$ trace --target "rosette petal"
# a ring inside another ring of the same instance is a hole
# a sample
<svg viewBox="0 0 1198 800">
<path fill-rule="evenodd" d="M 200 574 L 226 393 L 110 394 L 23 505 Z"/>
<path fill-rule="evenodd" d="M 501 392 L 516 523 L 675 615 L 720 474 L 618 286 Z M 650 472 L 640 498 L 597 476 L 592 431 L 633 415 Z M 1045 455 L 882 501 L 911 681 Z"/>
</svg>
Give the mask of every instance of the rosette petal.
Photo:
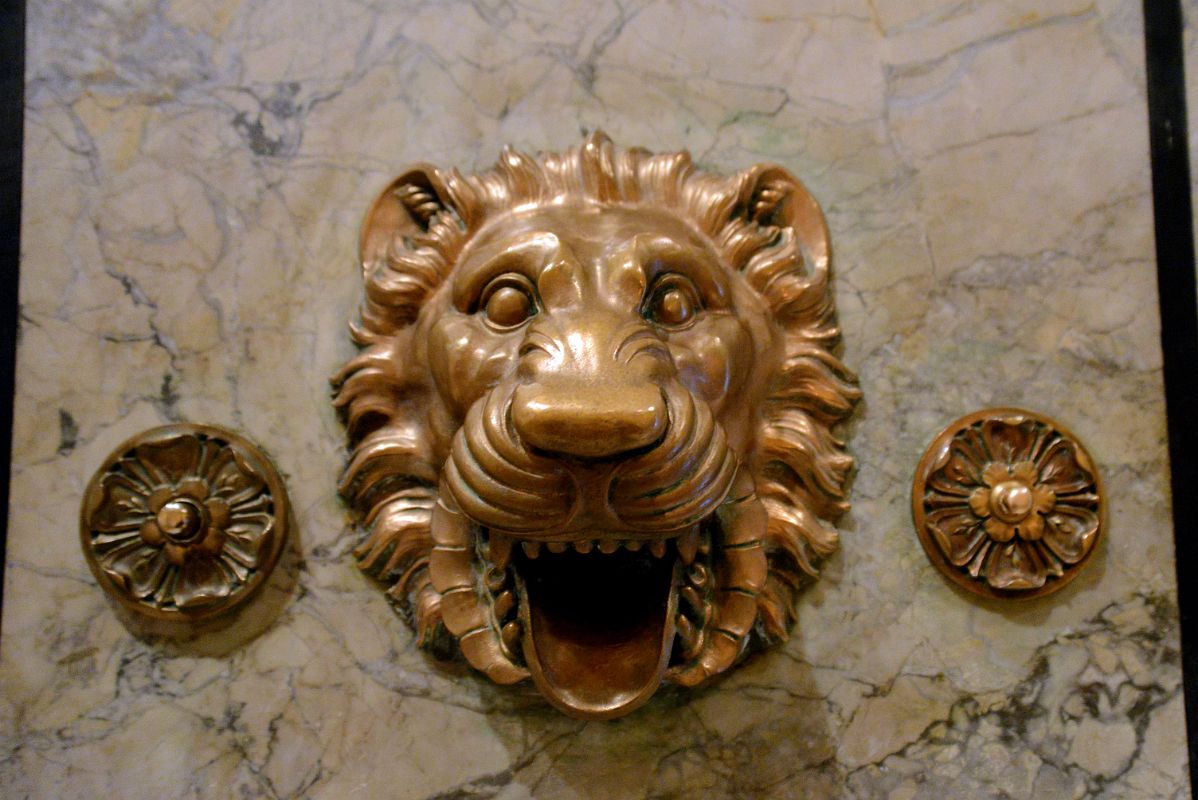
<svg viewBox="0 0 1198 800">
<path fill-rule="evenodd" d="M 984 523 L 984 527 L 988 535 L 997 542 L 1002 543 L 1010 541 L 1015 535 L 1015 527 L 1004 522 L 994 517 L 988 517 Z"/>
<path fill-rule="evenodd" d="M 188 546 L 177 543 L 168 539 L 163 547 L 167 560 L 172 564 L 176 566 L 183 566 L 187 560 Z"/>
<path fill-rule="evenodd" d="M 1037 551 L 1036 545 L 1016 539 L 1006 544 L 993 548 L 987 560 L 985 571 L 987 583 L 993 588 L 1003 590 L 1023 590 L 1040 588 L 1044 585 L 1047 575 L 1045 563 Z"/>
<path fill-rule="evenodd" d="M 117 472 L 106 475 L 100 485 L 102 497 L 95 512 L 89 522 L 95 532 L 108 533 L 137 527 L 145 516 L 150 513 L 147 504 L 148 488 L 138 480 L 126 474 Z"/>
<path fill-rule="evenodd" d="M 161 549 L 140 546 L 111 561 L 108 567 L 108 573 L 130 592 L 139 598 L 145 598 L 155 593 L 161 586 L 167 570 L 167 562 Z"/>
<path fill-rule="evenodd" d="M 938 465 L 934 469 L 929 486 L 938 491 L 954 494 L 963 494 L 962 486 L 978 486 L 981 482 L 980 467 L 971 455 L 961 443 L 954 442 L 941 453 Z"/>
<path fill-rule="evenodd" d="M 991 489 L 983 487 L 975 490 L 971 495 L 969 499 L 969 505 L 974 514 L 979 518 L 984 518 L 990 516 L 990 509 Z"/>
<path fill-rule="evenodd" d="M 1027 461 L 1021 461 L 1010 465 L 1010 473 L 1012 478 L 1019 481 L 1025 485 L 1030 487 L 1036 484 L 1038 480 L 1038 470 L 1034 463 Z"/>
<path fill-rule="evenodd" d="M 222 498 L 231 506 L 261 494 L 266 486 L 265 480 L 230 446 L 220 452 L 209 470 L 209 483 L 211 487 L 211 494 Z"/>
<path fill-rule="evenodd" d="M 176 606 L 181 609 L 194 608 L 210 604 L 228 596 L 231 590 L 228 578 L 215 559 L 209 558 L 191 558 L 186 561 L 180 570 L 174 589 L 174 598 Z"/>
<path fill-rule="evenodd" d="M 1021 538 L 1026 541 L 1036 541 L 1041 538 L 1045 527 L 1043 518 L 1040 514 L 1032 512 L 1025 519 L 1018 524 L 1018 533 Z"/>
<path fill-rule="evenodd" d="M 211 526 L 222 529 L 226 528 L 231 520 L 231 513 L 227 502 L 223 498 L 213 497 L 204 501 L 204 505 L 207 511 Z"/>
<path fill-rule="evenodd" d="M 958 566 L 964 565 L 972 558 L 986 538 L 986 534 L 977 519 L 964 507 L 937 510 L 929 515 L 928 523 L 942 551 L 952 564 Z"/>
<path fill-rule="evenodd" d="M 1006 463 L 996 462 L 992 462 L 986 466 L 982 474 L 982 480 L 987 486 L 992 488 L 998 484 L 1011 478 L 1010 469 Z"/>
<path fill-rule="evenodd" d="M 1033 497 L 1033 511 L 1040 514 L 1043 514 L 1051 510 L 1056 503 L 1056 496 L 1055 492 L 1042 486 L 1033 486 L 1031 490 Z"/>
<path fill-rule="evenodd" d="M 168 435 L 163 439 L 152 439 L 138 445 L 135 449 L 135 453 L 140 463 L 155 479 L 156 484 L 177 484 L 188 477 L 194 475 L 200 460 L 202 443 L 193 435 Z"/>
<path fill-rule="evenodd" d="M 197 501 L 202 502 L 209 496 L 209 487 L 206 481 L 200 477 L 190 476 L 179 481 L 176 492 L 176 496 L 185 496 Z"/>
<path fill-rule="evenodd" d="M 248 568 L 255 568 L 258 564 L 261 547 L 273 523 L 269 515 L 262 513 L 254 514 L 234 514 L 232 522 L 226 530 L 226 537 L 224 547 L 225 553 L 239 563 Z"/>
<path fill-rule="evenodd" d="M 161 547 L 166 541 L 166 539 L 154 518 L 147 518 L 140 527 L 140 535 L 143 541 L 148 545 L 154 547 Z"/>
<path fill-rule="evenodd" d="M 174 498 L 175 494 L 173 487 L 169 486 L 159 486 L 153 490 L 146 501 L 147 508 L 150 512 L 155 514 L 168 502 Z"/>
<path fill-rule="evenodd" d="M 1039 482 L 1059 496 L 1081 491 L 1094 483 L 1094 478 L 1088 461 L 1073 442 L 1063 439 L 1057 439 L 1048 448 L 1040 459 L 1039 470 Z"/>
<path fill-rule="evenodd" d="M 1086 508 L 1059 503 L 1045 518 L 1046 525 L 1043 541 L 1062 561 L 1072 564 L 1081 560 L 1091 548 L 1096 537 L 1099 523 L 1098 513 Z"/>
<path fill-rule="evenodd" d="M 209 526 L 204 536 L 201 540 L 190 547 L 188 558 L 205 557 L 215 557 L 220 553 L 226 538 L 225 530 L 214 526 Z"/>
<path fill-rule="evenodd" d="M 937 510 L 928 515 L 928 523 L 938 532 L 946 536 L 956 535 L 967 529 L 976 525 L 978 521 L 965 506 L 956 506 Z"/>
<path fill-rule="evenodd" d="M 1008 419 L 987 419 L 982 426 L 982 435 L 987 449 L 992 459 L 1007 464 L 1028 460 L 1035 437 L 1036 424 L 1031 420 L 1015 418 Z"/>
</svg>

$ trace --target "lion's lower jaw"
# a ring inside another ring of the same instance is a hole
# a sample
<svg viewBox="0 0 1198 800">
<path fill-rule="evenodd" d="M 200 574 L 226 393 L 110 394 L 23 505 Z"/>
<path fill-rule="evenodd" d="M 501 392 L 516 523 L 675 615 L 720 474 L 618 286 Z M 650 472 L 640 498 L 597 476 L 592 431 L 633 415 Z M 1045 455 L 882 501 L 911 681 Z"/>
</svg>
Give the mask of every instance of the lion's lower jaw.
<svg viewBox="0 0 1198 800">
<path fill-rule="evenodd" d="M 563 711 L 582 718 L 603 719 L 627 714 L 648 700 L 663 680 L 692 687 L 730 667 L 744 650 L 757 616 L 757 600 L 766 579 L 767 566 L 761 540 L 766 512 L 751 491 L 724 503 L 710 519 L 679 534 L 637 540 L 610 535 L 576 541 L 523 541 L 479 530 L 463 513 L 439 500 L 432 519 L 433 549 L 430 560 L 431 585 L 441 596 L 442 619 L 469 662 L 498 683 L 513 683 L 531 677 L 544 697 Z"/>
</svg>

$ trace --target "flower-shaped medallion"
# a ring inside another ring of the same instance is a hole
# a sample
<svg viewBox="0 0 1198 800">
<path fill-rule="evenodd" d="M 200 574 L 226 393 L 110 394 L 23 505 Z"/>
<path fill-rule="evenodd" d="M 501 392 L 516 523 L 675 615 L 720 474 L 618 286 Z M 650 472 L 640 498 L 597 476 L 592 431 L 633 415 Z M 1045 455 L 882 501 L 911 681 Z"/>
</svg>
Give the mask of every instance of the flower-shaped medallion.
<svg viewBox="0 0 1198 800">
<path fill-rule="evenodd" d="M 146 431 L 121 445 L 95 474 L 84 497 L 81 518 L 82 544 L 86 558 L 99 583 L 127 609 L 158 621 L 192 623 L 224 615 L 245 602 L 261 587 L 279 558 L 287 533 L 288 509 L 284 486 L 274 466 L 256 446 L 231 431 L 207 425 L 175 424 Z"/>
<path fill-rule="evenodd" d="M 1076 439 L 1052 420 L 1028 411 L 1000 407 L 965 416 L 947 427 L 928 448 L 917 470 L 913 488 L 913 513 L 919 537 L 931 562 L 957 584 L 980 595 L 999 598 L 1039 596 L 1057 590 L 1074 577 L 1092 553 L 1102 530 L 1104 500 L 1100 479 L 1088 454 Z"/>
</svg>

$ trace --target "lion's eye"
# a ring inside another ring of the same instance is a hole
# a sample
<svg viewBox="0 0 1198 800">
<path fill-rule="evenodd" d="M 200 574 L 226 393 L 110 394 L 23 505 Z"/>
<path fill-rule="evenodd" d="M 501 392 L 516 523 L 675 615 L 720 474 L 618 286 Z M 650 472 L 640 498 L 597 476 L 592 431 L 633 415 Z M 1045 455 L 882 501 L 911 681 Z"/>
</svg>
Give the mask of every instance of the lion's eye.
<svg viewBox="0 0 1198 800">
<path fill-rule="evenodd" d="M 672 273 L 662 276 L 655 284 L 649 293 L 644 309 L 644 315 L 657 324 L 668 327 L 681 327 L 687 325 L 703 307 L 696 288 L 692 282 L 684 276 Z"/>
<path fill-rule="evenodd" d="M 488 322 L 499 328 L 512 328 L 520 325 L 535 313 L 536 308 L 531 287 L 523 276 L 503 276 L 489 283 L 482 296 L 480 306 Z"/>
</svg>

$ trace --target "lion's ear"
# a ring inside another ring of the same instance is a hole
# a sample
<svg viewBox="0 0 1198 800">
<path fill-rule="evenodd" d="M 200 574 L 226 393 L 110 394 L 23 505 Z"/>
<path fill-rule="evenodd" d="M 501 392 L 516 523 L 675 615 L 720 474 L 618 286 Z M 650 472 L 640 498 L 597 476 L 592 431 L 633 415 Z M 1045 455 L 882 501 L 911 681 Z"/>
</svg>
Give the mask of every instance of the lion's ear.
<svg viewBox="0 0 1198 800">
<path fill-rule="evenodd" d="M 452 207 L 448 199 L 449 195 L 439 172 L 432 165 L 420 164 L 411 168 L 389 184 L 375 200 L 366 216 L 360 233 L 359 252 L 361 263 L 365 269 L 385 256 L 387 249 L 397 237 L 415 236 L 427 231 L 433 218 Z"/>
<path fill-rule="evenodd" d="M 818 203 L 801 182 L 780 165 L 765 164 L 756 166 L 744 173 L 743 202 L 732 212 L 757 225 L 792 229 L 803 251 L 808 264 L 816 268 L 826 268 L 830 253 L 829 235 L 824 215 Z"/>
</svg>

